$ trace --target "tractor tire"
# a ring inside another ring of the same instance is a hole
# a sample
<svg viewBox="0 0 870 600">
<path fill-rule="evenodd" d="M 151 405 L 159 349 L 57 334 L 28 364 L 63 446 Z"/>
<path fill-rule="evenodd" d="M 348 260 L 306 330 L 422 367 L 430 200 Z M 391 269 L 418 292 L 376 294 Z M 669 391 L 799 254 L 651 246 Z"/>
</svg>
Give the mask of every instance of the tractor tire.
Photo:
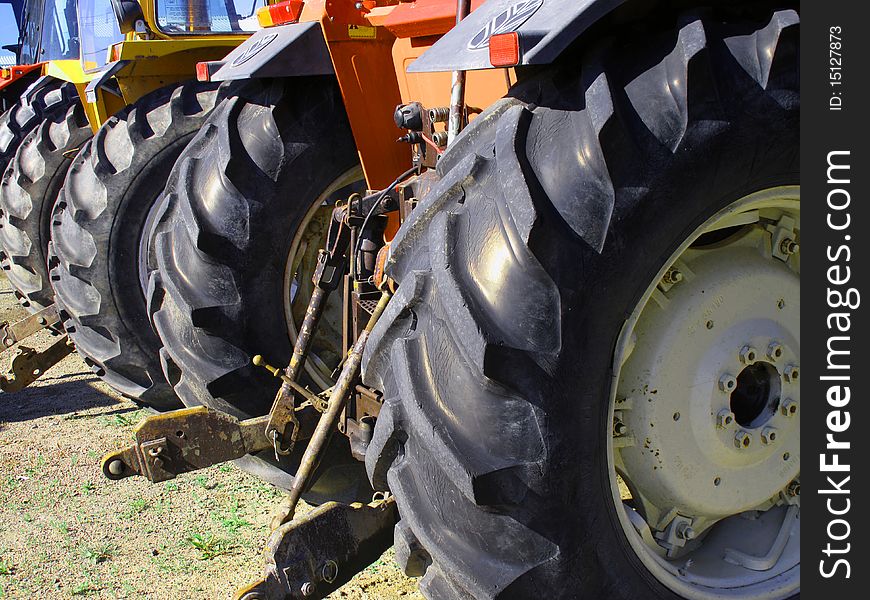
<svg viewBox="0 0 870 600">
<path fill-rule="evenodd" d="M 218 100 L 217 84 L 190 82 L 158 90 L 146 96 L 107 121 L 73 161 L 52 218 L 50 256 L 51 278 L 64 326 L 86 363 L 107 383 L 126 396 L 160 411 L 181 406 L 162 374 L 158 354 L 160 342 L 150 326 L 141 283 L 144 268 L 139 257 L 148 217 L 176 159 L 204 122 Z"/>
<path fill-rule="evenodd" d="M 616 477 L 608 451 L 614 433 L 615 363 L 621 332 L 646 293 L 651 294 L 669 259 L 699 226 L 734 202 L 756 191 L 799 183 L 799 17 L 793 10 L 727 19 L 712 10 L 703 15 L 670 16 L 664 25 L 640 23 L 623 37 L 575 46 L 568 57 L 514 86 L 509 95 L 473 121 L 439 161 L 440 181 L 415 209 L 392 243 L 387 273 L 400 285 L 367 344 L 363 365 L 365 383 L 383 391 L 385 398 L 365 460 L 373 488 L 394 493 L 402 519 L 394 531 L 397 560 L 409 576 L 422 576 L 421 591 L 429 599 L 556 598 L 661 599 L 713 597 L 684 573 L 659 576 L 634 547 L 620 519 L 625 505 L 611 497 Z M 778 584 L 773 579 L 726 592 L 729 598 L 787 598 L 799 592 L 799 561 Z M 692 420 L 670 412 L 661 427 L 690 426 Z M 653 403 L 656 391 L 639 388 L 633 403 Z"/>
<path fill-rule="evenodd" d="M 50 78 L 41 78 L 27 89 L 18 102 L 0 116 L 0 173 L 4 172 L 15 155 L 20 144 L 29 133 L 38 126 L 47 114 L 61 107 L 65 110 L 71 99 L 77 97 L 77 91 L 73 84 Z"/>
<path fill-rule="evenodd" d="M 68 168 L 77 152 L 92 136 L 92 131 L 78 96 L 67 96 L 56 108 L 48 112 L 39 126 L 25 138 L 7 169 L 0 187 L 0 249 L 2 265 L 19 301 L 33 313 L 54 303 L 54 294 L 49 281 L 47 258 L 52 210 L 61 190 Z"/>
<path fill-rule="evenodd" d="M 266 370 L 252 366 L 251 357 L 259 353 L 275 364 L 288 364 L 293 344 L 288 333 L 284 306 L 285 264 L 294 234 L 321 193 L 359 162 L 336 85 L 323 81 L 294 79 L 288 82 L 263 80 L 249 83 L 224 101 L 178 161 L 167 186 L 164 214 L 156 220 L 151 251 L 157 264 L 148 289 L 150 312 L 164 347 L 160 350 L 166 376 L 185 405 L 204 404 L 243 418 L 268 413 L 279 384 Z"/>
</svg>

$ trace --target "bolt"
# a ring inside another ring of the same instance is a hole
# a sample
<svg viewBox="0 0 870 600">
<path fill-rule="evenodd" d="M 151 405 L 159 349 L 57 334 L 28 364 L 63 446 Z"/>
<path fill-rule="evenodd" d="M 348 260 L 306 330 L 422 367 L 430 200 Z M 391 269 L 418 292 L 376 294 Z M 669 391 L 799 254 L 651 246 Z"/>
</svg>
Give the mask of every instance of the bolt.
<svg viewBox="0 0 870 600">
<path fill-rule="evenodd" d="M 670 267 L 662 278 L 664 283 L 673 285 L 682 281 L 684 277 L 682 273 L 676 267 Z"/>
<path fill-rule="evenodd" d="M 727 409 L 723 409 L 718 413 L 717 418 L 717 423 L 720 428 L 725 428 L 731 424 L 734 420 L 734 416 L 732 412 Z"/>
<path fill-rule="evenodd" d="M 163 459 L 157 457 L 155 458 L 154 458 L 152 462 L 153 466 L 157 468 L 161 468 L 162 467 L 164 463 Z"/>
<path fill-rule="evenodd" d="M 769 346 L 767 352 L 768 357 L 773 360 L 777 360 L 782 357 L 783 351 L 783 346 L 776 342 L 772 342 Z"/>
<path fill-rule="evenodd" d="M 122 461 L 118 459 L 115 459 L 110 462 L 108 466 L 108 470 L 110 474 L 117 476 L 121 475 L 124 470 L 124 465 Z"/>
<path fill-rule="evenodd" d="M 314 595 L 315 591 L 315 585 L 311 582 L 305 582 L 301 587 L 301 592 L 303 596 L 308 597 Z"/>
<path fill-rule="evenodd" d="M 362 10 L 363 6 L 364 6 L 362 2 L 356 2 L 355 5 L 354 5 L 357 10 Z"/>
<path fill-rule="evenodd" d="M 741 362 L 747 365 L 751 365 L 756 361 L 757 357 L 757 351 L 754 347 L 747 345 L 742 348 L 739 355 Z"/>
<path fill-rule="evenodd" d="M 734 442 L 735 446 L 739 449 L 743 449 L 747 448 L 751 445 L 752 437 L 747 431 L 739 430 L 735 436 Z"/>
<path fill-rule="evenodd" d="M 790 417 L 796 415 L 798 408 L 798 403 L 791 399 L 786 399 L 783 403 L 780 408 L 781 413 L 785 416 Z"/>
<path fill-rule="evenodd" d="M 798 366 L 794 365 L 790 365 L 786 367 L 784 373 L 785 379 L 790 382 L 793 383 L 797 381 L 799 376 L 799 371 Z"/>
<path fill-rule="evenodd" d="M 45 317 L 39 317 L 38 322 L 39 324 L 45 326 L 47 323 L 47 319 L 46 321 Z"/>
<path fill-rule="evenodd" d="M 780 249 L 783 254 L 790 255 L 797 253 L 800 249 L 800 245 L 790 238 L 784 238 L 780 244 Z"/>
<path fill-rule="evenodd" d="M 796 480 L 790 483 L 787 487 L 786 491 L 788 495 L 792 497 L 796 497 L 800 496 L 800 482 Z"/>
<path fill-rule="evenodd" d="M 4 345 L 8 347 L 11 347 L 14 343 L 14 342 L 11 338 L 7 337 L 5 338 L 4 339 Z"/>
<path fill-rule="evenodd" d="M 689 541 L 695 538 L 696 534 L 695 530 L 691 527 L 689 523 L 684 522 L 678 525 L 676 532 L 677 537 L 684 540 Z"/>
<path fill-rule="evenodd" d="M 628 431 L 628 427 L 621 421 L 617 419 L 614 423 L 613 429 L 615 436 L 624 436 Z"/>
<path fill-rule="evenodd" d="M 763 444 L 770 444 L 775 442 L 777 435 L 775 428 L 770 427 L 766 427 L 762 430 L 761 437 Z"/>
<path fill-rule="evenodd" d="M 730 374 L 726 373 L 721 376 L 719 382 L 719 389 L 724 392 L 731 393 L 735 388 L 737 383 L 735 378 Z"/>
</svg>

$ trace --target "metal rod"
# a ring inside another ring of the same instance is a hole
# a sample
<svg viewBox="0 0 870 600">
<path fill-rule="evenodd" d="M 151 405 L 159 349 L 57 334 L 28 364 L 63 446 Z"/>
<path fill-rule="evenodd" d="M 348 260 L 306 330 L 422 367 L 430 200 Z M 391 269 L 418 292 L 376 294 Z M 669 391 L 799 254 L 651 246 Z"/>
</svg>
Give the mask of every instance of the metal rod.
<svg viewBox="0 0 870 600">
<path fill-rule="evenodd" d="M 371 332 L 387 305 L 391 296 L 388 292 L 384 292 L 365 328 L 356 341 L 347 359 L 329 398 L 327 410 L 321 415 L 316 428 L 306 448 L 287 498 L 272 523 L 272 528 L 275 529 L 293 518 L 296 506 L 313 472 L 318 465 L 321 453 L 326 446 L 340 415 L 346 404 L 351 388 L 359 373 L 364 349 Z"/>
<path fill-rule="evenodd" d="M 460 132 L 462 128 L 465 110 L 465 95 L 466 71 L 462 70 L 455 70 L 452 74 L 451 98 L 448 125 L 448 136 L 447 145 L 449 147 Z M 456 24 L 458 25 L 470 12 L 471 0 L 457 0 Z"/>
</svg>

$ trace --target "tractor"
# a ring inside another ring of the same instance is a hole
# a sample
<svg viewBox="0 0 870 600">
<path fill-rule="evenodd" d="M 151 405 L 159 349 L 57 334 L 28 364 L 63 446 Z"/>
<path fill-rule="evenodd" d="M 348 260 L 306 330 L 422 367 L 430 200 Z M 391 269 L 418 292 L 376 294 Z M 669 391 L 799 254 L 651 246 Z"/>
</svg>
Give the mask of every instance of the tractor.
<svg viewBox="0 0 870 600">
<path fill-rule="evenodd" d="M 195 69 L 199 61 L 221 58 L 245 39 L 253 26 L 251 2 L 213 4 L 192 0 L 58 0 L 28 3 L 24 20 L 29 23 L 27 10 L 45 12 L 44 22 L 63 25 L 71 40 L 63 53 L 44 52 L 58 45 L 63 36 L 48 35 L 49 28 L 24 28 L 21 60 L 52 59 L 39 65 L 39 77 L 28 92 L 60 97 L 59 110 L 32 118 L 33 135 L 21 128 L 19 146 L 8 151 L 10 164 L 0 191 L 3 266 L 20 302 L 45 325 L 64 330 L 90 367 L 118 391 L 156 410 L 181 406 L 163 380 L 157 355 L 158 341 L 148 325 L 138 274 L 139 234 L 177 156 L 204 121 L 217 100 L 217 84 L 196 82 Z M 44 372 L 60 355 L 61 339 L 55 352 L 39 356 L 30 353 L 26 364 L 14 366 L 5 390 L 18 389 L 34 378 L 14 374 Z M 22 326 L 8 340 L 18 341 L 31 327 Z M 41 46 L 28 41 L 31 30 Z"/>
<path fill-rule="evenodd" d="M 292 475 L 292 486 L 272 525 L 262 578 L 236 594 L 243 599 L 326 597 L 393 543 L 399 564 L 429 598 L 797 598 L 800 590 L 800 385 L 799 9 L 794 3 L 607 0 L 288 0 L 258 10 L 261 29 L 223 59 L 198 65 L 200 80 L 223 81 L 222 99 L 176 161 L 139 251 L 148 314 L 159 337 L 162 372 L 186 408 L 145 419 L 136 429 L 136 444 L 105 456 L 102 471 L 112 480 L 140 474 L 156 481 L 251 453 Z M 334 497 L 303 517 L 295 517 L 297 500 L 328 472 L 358 481 L 347 457 L 364 466 L 373 501 L 353 504 Z"/>
</svg>

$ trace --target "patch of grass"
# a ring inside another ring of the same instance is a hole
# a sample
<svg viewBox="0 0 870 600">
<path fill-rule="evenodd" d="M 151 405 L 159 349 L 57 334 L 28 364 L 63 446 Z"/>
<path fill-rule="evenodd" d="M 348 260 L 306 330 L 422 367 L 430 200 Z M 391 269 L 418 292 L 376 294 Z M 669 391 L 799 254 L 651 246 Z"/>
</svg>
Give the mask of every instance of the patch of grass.
<svg viewBox="0 0 870 600">
<path fill-rule="evenodd" d="M 212 517 L 222 525 L 227 532 L 235 534 L 243 527 L 248 527 L 252 524 L 239 515 L 239 505 L 237 499 L 227 514 L 212 513 Z"/>
<path fill-rule="evenodd" d="M 129 502 L 128 515 L 130 516 L 144 512 L 150 505 L 146 499 L 142 498 L 138 498 L 133 500 Z"/>
<path fill-rule="evenodd" d="M 90 595 L 99 592 L 101 588 L 99 584 L 89 579 L 85 581 L 77 583 L 71 590 L 71 595 L 76 596 L 81 596 Z"/>
<path fill-rule="evenodd" d="M 91 492 L 96 489 L 96 486 L 94 482 L 90 481 L 86 481 L 82 486 L 82 490 L 87 493 Z"/>
<path fill-rule="evenodd" d="M 106 544 L 93 548 L 86 548 L 83 553 L 84 558 L 94 564 L 99 564 L 107 561 L 117 554 L 117 549 L 111 544 Z"/>
<path fill-rule="evenodd" d="M 198 551 L 200 560 L 210 560 L 214 558 L 229 553 L 230 546 L 228 542 L 209 533 L 194 533 L 187 538 L 188 543 Z"/>
<path fill-rule="evenodd" d="M 177 491 L 179 488 L 178 484 L 173 482 L 166 482 L 165 484 L 165 488 L 167 492 L 170 492 Z"/>
<path fill-rule="evenodd" d="M 0 558 L 0 576 L 8 576 L 14 574 L 15 570 L 14 566 L 10 560 Z"/>
<path fill-rule="evenodd" d="M 233 471 L 233 469 L 231 465 L 225 464 L 223 464 L 218 467 L 219 471 L 223 473 L 229 473 Z"/>
<path fill-rule="evenodd" d="M 94 461 L 98 459 L 99 455 L 96 451 L 91 449 L 87 451 L 87 456 L 90 461 Z"/>
</svg>

